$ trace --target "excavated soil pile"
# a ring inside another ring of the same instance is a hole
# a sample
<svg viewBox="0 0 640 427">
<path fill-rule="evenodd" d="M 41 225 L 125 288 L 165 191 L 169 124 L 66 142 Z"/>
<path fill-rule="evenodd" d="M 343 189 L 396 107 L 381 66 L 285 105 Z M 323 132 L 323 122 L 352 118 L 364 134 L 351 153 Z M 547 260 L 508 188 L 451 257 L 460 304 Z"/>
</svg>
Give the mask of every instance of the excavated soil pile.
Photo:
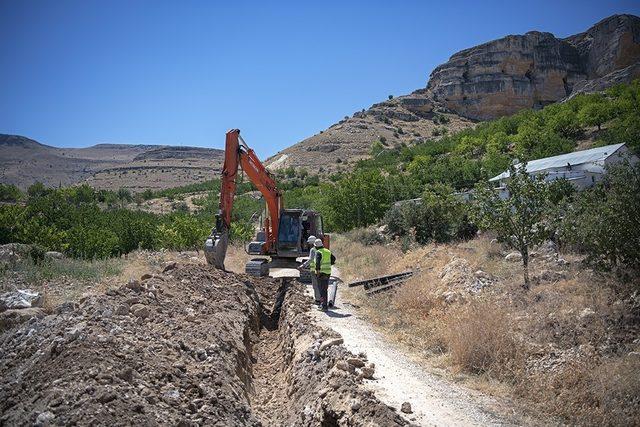
<svg viewBox="0 0 640 427">
<path fill-rule="evenodd" d="M 299 284 L 221 272 L 201 265 L 184 265 L 140 282 L 133 281 L 106 294 L 86 297 L 77 304 L 63 304 L 53 314 L 10 329 L 0 337 L 0 425 L 64 425 L 71 424 L 126 425 L 135 424 L 222 425 L 404 425 L 405 421 L 360 386 L 363 377 L 371 374 L 374 367 L 365 364 L 365 355 L 355 357 L 347 352 L 331 331 L 316 329 L 305 312 L 308 303 Z"/>
</svg>

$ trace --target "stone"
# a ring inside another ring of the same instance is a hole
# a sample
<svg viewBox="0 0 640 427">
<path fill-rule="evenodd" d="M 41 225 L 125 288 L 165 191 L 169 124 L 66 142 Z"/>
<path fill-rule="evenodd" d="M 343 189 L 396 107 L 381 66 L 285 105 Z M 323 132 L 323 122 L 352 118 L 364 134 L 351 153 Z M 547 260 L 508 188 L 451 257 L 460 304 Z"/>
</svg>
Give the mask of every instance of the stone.
<svg viewBox="0 0 640 427">
<path fill-rule="evenodd" d="M 354 373 L 355 371 L 355 367 L 344 360 L 338 360 L 335 365 L 337 369 L 347 372 Z"/>
<path fill-rule="evenodd" d="M 177 268 L 177 263 L 175 262 L 168 262 L 165 266 L 163 270 L 163 273 L 165 273 L 172 270 Z"/>
<path fill-rule="evenodd" d="M 150 314 L 149 308 L 146 305 L 142 304 L 134 304 L 130 309 L 133 315 L 140 318 L 145 318 L 149 316 Z"/>
<path fill-rule="evenodd" d="M 37 318 L 39 319 L 44 318 L 46 314 L 42 308 L 36 307 L 30 307 L 32 308 L 16 309 L 12 309 L 6 310 L 0 313 L 0 332 L 4 331 L 8 329 L 26 322 L 33 318 Z"/>
<path fill-rule="evenodd" d="M 361 377 L 367 379 L 373 379 L 373 378 L 375 371 L 375 365 L 371 363 L 361 368 Z"/>
<path fill-rule="evenodd" d="M 412 408 L 410 403 L 408 402 L 403 402 L 401 406 L 401 412 L 408 414 L 411 414 L 412 412 Z"/>
<path fill-rule="evenodd" d="M 580 320 L 585 321 L 589 321 L 593 319 L 597 313 L 592 309 L 588 307 L 581 311 L 581 312 L 578 316 Z"/>
<path fill-rule="evenodd" d="M 50 411 L 46 411 L 41 413 L 36 417 L 36 422 L 35 420 L 34 426 L 39 427 L 46 427 L 50 426 L 53 420 L 55 419 L 55 415 Z"/>
<path fill-rule="evenodd" d="M 341 338 L 336 338 L 325 340 L 320 346 L 318 351 L 322 351 L 332 346 L 343 344 L 344 340 L 340 337 Z"/>
<path fill-rule="evenodd" d="M 119 315 L 127 315 L 129 312 L 129 306 L 126 304 L 119 304 L 116 308 L 114 312 L 114 314 Z"/>
<path fill-rule="evenodd" d="M 143 288 L 140 282 L 140 281 L 134 279 L 130 279 L 126 285 L 126 288 L 130 289 L 136 292 L 138 292 L 142 291 Z"/>
<path fill-rule="evenodd" d="M 522 260 L 522 255 L 518 252 L 511 252 L 505 256 L 505 260 L 509 262 L 521 262 Z"/>
<path fill-rule="evenodd" d="M 35 291 L 28 289 L 23 289 L 5 293 L 0 296 L 0 312 L 9 309 L 21 309 L 35 307 L 41 307 L 43 303 L 43 299 L 41 294 Z"/>
<path fill-rule="evenodd" d="M 153 275 L 149 273 L 146 273 L 141 276 L 140 281 L 144 281 L 152 278 L 153 276 Z"/>
<path fill-rule="evenodd" d="M 356 412 L 361 409 L 362 405 L 359 400 L 355 399 L 354 398 L 351 402 L 350 407 L 353 412 Z"/>
<path fill-rule="evenodd" d="M 365 362 L 362 360 L 358 358 L 352 357 L 346 359 L 346 361 L 351 365 L 358 368 L 365 366 Z"/>
<path fill-rule="evenodd" d="M 64 258 L 64 254 L 60 252 L 54 251 L 48 251 L 46 252 L 45 253 L 45 258 L 51 259 L 55 259 L 57 260 L 62 259 Z"/>
<path fill-rule="evenodd" d="M 77 303 L 68 301 L 58 305 L 55 309 L 55 313 L 58 314 L 70 313 L 74 311 L 79 307 Z"/>
</svg>

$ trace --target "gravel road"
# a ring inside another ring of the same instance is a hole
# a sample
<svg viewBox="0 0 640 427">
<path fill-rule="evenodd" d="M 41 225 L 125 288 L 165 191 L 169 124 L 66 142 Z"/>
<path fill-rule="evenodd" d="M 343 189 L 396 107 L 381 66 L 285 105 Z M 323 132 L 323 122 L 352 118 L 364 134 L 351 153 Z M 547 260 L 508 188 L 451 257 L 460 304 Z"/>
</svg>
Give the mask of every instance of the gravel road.
<svg viewBox="0 0 640 427">
<path fill-rule="evenodd" d="M 503 417 L 496 414 L 495 408 L 501 405 L 492 398 L 467 389 L 430 373 L 412 361 L 396 346 L 385 339 L 382 335 L 375 331 L 369 323 L 362 319 L 354 306 L 343 300 L 339 289 L 335 308 L 325 313 L 313 309 L 315 319 L 322 325 L 331 328 L 342 335 L 346 348 L 356 354 L 362 352 L 366 353 L 369 361 L 376 364 L 375 379 L 367 381 L 367 386 L 371 388 L 379 399 L 385 403 L 400 410 L 402 402 L 410 402 L 413 413 L 404 415 L 415 424 L 426 426 L 470 426 L 521 425 L 523 421 L 514 421 L 513 416 Z"/>
</svg>

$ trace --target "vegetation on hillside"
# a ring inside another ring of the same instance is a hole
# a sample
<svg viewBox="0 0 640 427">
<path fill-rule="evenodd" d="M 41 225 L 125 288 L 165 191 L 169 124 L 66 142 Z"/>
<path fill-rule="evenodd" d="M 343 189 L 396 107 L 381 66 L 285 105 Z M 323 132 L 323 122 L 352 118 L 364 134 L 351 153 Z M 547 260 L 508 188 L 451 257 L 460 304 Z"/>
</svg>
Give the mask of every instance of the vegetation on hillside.
<svg viewBox="0 0 640 427">
<path fill-rule="evenodd" d="M 132 197 L 126 192 L 112 192 L 96 191 L 86 185 L 68 188 L 50 189 L 38 183 L 31 186 L 25 194 L 19 194 L 18 199 L 24 202 L 20 204 L 7 204 L 0 206 L 0 244 L 13 242 L 33 244 L 46 250 L 63 252 L 75 258 L 104 258 L 126 254 L 137 249 L 200 249 L 213 224 L 213 214 L 217 209 L 217 199 L 205 198 L 199 211 L 194 213 L 178 212 L 162 215 L 123 208 L 124 204 L 110 203 L 110 197 L 114 195 L 119 200 L 126 202 Z M 241 196 L 235 210 L 231 237 L 245 240 L 251 237 L 253 229 L 247 222 L 255 210 L 260 210 L 258 201 Z"/>
<path fill-rule="evenodd" d="M 328 225 L 335 231 L 344 231 L 380 222 L 393 202 L 420 197 L 428 186 L 444 184 L 456 191 L 471 189 L 479 182 L 490 178 L 506 170 L 514 159 L 525 161 L 566 153 L 576 149 L 580 140 L 593 141 L 593 145 L 625 143 L 634 151 L 640 151 L 640 80 L 630 84 L 617 86 L 601 94 L 579 95 L 563 103 L 550 105 L 539 111 L 526 110 L 512 116 L 478 124 L 475 128 L 410 146 L 400 146 L 388 149 L 376 141 L 372 141 L 372 147 L 378 152 L 374 157 L 357 162 L 353 170 L 338 179 L 327 188 L 322 185 L 305 187 L 295 193 L 294 199 L 307 199 L 310 206 L 322 211 Z"/>
</svg>

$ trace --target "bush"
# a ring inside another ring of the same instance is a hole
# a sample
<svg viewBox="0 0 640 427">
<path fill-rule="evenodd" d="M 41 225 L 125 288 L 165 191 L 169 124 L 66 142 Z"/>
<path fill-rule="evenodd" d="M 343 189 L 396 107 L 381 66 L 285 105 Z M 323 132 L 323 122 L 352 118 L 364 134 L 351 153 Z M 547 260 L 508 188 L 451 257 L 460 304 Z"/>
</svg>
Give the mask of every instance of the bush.
<svg viewBox="0 0 640 427">
<path fill-rule="evenodd" d="M 347 238 L 352 241 L 360 243 L 366 246 L 385 244 L 388 240 L 385 235 L 379 232 L 376 227 L 368 227 L 366 228 L 357 228 L 350 231 L 346 234 Z"/>
<path fill-rule="evenodd" d="M 394 236 L 403 238 L 410 237 L 414 238 L 417 243 L 424 244 L 433 241 L 440 243 L 447 242 L 457 238 L 467 238 L 475 235 L 476 229 L 468 220 L 465 204 L 453 194 L 453 190 L 449 187 L 440 185 L 434 185 L 427 188 L 419 200 L 409 201 L 394 205 L 386 214 L 383 221 L 388 227 L 389 232 Z"/>
<path fill-rule="evenodd" d="M 22 193 L 15 185 L 5 184 L 0 184 L 0 202 L 16 202 L 22 198 Z"/>
<path fill-rule="evenodd" d="M 626 162 L 607 169 L 607 174 L 602 182 L 593 188 L 578 195 L 573 203 L 569 203 L 559 231 L 561 240 L 575 249 L 586 253 L 588 262 L 597 267 L 605 269 L 622 267 L 640 271 L 640 224 L 637 219 L 640 211 L 640 163 L 633 165 Z"/>
<path fill-rule="evenodd" d="M 505 308 L 497 304 L 479 301 L 475 301 L 469 304 L 459 307 L 447 315 L 444 337 L 445 344 L 449 350 L 453 364 L 463 371 L 479 374 L 484 373 L 490 373 L 498 377 L 506 378 L 510 366 L 517 355 L 517 343 L 510 328 L 511 323 Z"/>
</svg>

